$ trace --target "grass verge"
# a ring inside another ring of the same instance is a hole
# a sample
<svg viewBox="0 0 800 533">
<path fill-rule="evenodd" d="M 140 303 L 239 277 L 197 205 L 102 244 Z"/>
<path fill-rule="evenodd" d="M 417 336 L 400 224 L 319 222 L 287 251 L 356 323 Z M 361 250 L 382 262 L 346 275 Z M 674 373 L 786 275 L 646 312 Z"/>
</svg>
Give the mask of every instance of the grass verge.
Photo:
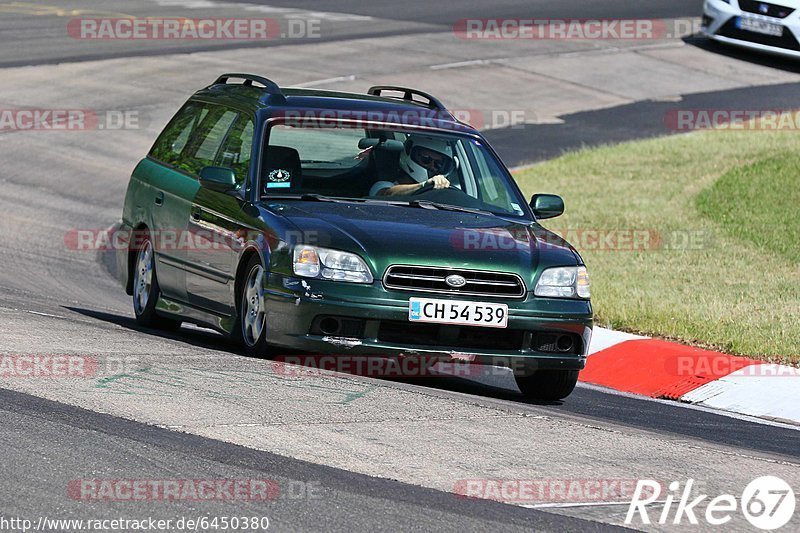
<svg viewBox="0 0 800 533">
<path fill-rule="evenodd" d="M 731 353 L 796 364 L 800 361 L 800 156 L 800 137 L 794 132 L 756 131 L 707 131 L 579 151 L 527 169 L 515 176 L 526 193 L 547 192 L 563 195 L 568 210 L 563 217 L 542 224 L 569 239 L 582 254 L 590 270 L 597 325 L 674 339 Z"/>
</svg>

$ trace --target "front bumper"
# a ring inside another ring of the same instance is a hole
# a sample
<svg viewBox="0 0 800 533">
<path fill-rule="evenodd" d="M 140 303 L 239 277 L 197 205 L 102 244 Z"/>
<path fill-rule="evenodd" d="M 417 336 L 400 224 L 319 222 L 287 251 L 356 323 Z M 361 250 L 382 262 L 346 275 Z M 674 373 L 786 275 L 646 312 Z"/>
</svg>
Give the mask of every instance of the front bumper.
<svg viewBox="0 0 800 533">
<path fill-rule="evenodd" d="M 592 309 L 589 301 L 536 298 L 530 292 L 524 299 L 514 300 L 485 299 L 490 301 L 506 303 L 509 307 L 508 328 L 490 331 L 486 327 L 486 338 L 477 338 L 472 326 L 435 326 L 441 338 L 420 341 L 419 324 L 408 322 L 409 298 L 416 297 L 453 298 L 448 295 L 436 295 L 385 289 L 380 281 L 367 285 L 317 280 L 307 280 L 271 274 L 266 286 L 267 304 L 267 340 L 270 345 L 302 353 L 362 356 L 400 356 L 434 358 L 444 362 L 469 360 L 473 363 L 529 369 L 580 369 L 584 367 L 592 332 Z M 355 335 L 326 335 L 313 329 L 322 315 L 359 319 L 364 327 Z M 575 348 L 568 353 L 535 351 L 534 340 L 537 334 L 564 334 L 576 339 Z M 460 329 L 468 329 L 469 343 L 461 344 Z M 482 299 L 471 297 L 456 298 L 473 301 Z M 398 327 L 401 337 L 407 330 L 407 339 L 398 337 Z"/>
<path fill-rule="evenodd" d="M 795 11 L 785 18 L 777 18 L 746 12 L 738 7 L 719 0 L 705 0 L 703 10 L 703 25 L 701 30 L 704 35 L 716 41 L 772 54 L 795 58 L 800 58 L 800 10 Z M 772 37 L 749 31 L 738 29 L 735 24 L 736 17 L 745 16 L 784 26 L 784 33 L 782 37 Z"/>
</svg>

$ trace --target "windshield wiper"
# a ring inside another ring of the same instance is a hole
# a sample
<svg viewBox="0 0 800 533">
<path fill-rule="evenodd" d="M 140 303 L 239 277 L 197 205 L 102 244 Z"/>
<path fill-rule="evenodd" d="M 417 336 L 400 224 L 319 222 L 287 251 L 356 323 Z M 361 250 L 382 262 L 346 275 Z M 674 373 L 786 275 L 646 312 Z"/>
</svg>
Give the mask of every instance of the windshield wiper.
<svg viewBox="0 0 800 533">
<path fill-rule="evenodd" d="M 391 205 L 408 206 L 417 208 L 441 210 L 460 212 L 483 215 L 492 215 L 492 213 L 487 211 L 448 204 L 439 203 L 426 200 L 412 200 L 408 202 L 397 202 L 389 200 L 379 200 L 368 198 L 343 198 L 331 197 L 314 193 L 301 193 L 299 194 L 289 194 L 267 195 L 263 196 L 265 200 L 292 200 L 311 201 L 341 203 L 372 203 L 380 205 Z"/>
<path fill-rule="evenodd" d="M 483 210 L 435 202 L 424 200 L 412 200 L 405 204 L 402 205 L 427 209 L 434 209 L 468 213 L 484 215 L 492 215 L 492 213 Z"/>
<path fill-rule="evenodd" d="M 332 202 L 339 202 L 344 201 L 339 199 L 318 194 L 306 193 L 300 194 L 290 194 L 268 195 L 262 197 L 266 200 L 296 200 L 309 201 Z"/>
<path fill-rule="evenodd" d="M 288 194 L 266 195 L 262 198 L 265 200 L 271 200 L 275 199 L 282 200 L 291 200 L 314 201 L 340 203 L 366 203 L 384 205 L 393 205 L 393 203 L 385 200 L 379 200 L 368 198 L 331 197 L 314 193 L 302 193 L 298 194 Z"/>
</svg>

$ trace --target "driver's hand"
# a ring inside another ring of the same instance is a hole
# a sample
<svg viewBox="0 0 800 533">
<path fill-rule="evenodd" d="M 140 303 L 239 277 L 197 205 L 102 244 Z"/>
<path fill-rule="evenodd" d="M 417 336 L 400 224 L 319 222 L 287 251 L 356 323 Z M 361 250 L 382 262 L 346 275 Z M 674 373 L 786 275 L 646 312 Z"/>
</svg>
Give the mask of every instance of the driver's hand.
<svg viewBox="0 0 800 533">
<path fill-rule="evenodd" d="M 445 189 L 451 186 L 449 180 L 442 175 L 438 175 L 428 179 L 425 183 L 425 185 L 432 184 L 434 189 Z"/>
</svg>

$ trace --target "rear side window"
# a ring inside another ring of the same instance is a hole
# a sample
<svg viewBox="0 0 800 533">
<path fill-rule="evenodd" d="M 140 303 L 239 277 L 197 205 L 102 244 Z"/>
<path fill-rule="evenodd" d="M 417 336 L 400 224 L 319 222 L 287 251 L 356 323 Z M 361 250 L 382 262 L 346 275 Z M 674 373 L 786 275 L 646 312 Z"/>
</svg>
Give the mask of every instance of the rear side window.
<svg viewBox="0 0 800 533">
<path fill-rule="evenodd" d="M 195 175 L 204 167 L 213 165 L 222 144 L 226 137 L 231 126 L 238 115 L 238 112 L 216 105 L 197 103 L 189 103 L 177 114 L 158 139 L 150 155 L 158 160 Z"/>
<path fill-rule="evenodd" d="M 216 157 L 217 153 L 231 126 L 238 114 L 234 111 L 215 106 L 210 109 L 209 114 L 199 122 L 198 135 L 193 137 L 198 141 L 198 147 L 189 155 L 199 164 L 203 165 L 199 168 L 212 165 Z"/>
<path fill-rule="evenodd" d="M 207 115 L 208 111 L 202 104 L 190 102 L 179 111 L 161 134 L 150 152 L 150 156 L 164 163 L 176 166 L 190 138 L 198 123 Z"/>
</svg>

